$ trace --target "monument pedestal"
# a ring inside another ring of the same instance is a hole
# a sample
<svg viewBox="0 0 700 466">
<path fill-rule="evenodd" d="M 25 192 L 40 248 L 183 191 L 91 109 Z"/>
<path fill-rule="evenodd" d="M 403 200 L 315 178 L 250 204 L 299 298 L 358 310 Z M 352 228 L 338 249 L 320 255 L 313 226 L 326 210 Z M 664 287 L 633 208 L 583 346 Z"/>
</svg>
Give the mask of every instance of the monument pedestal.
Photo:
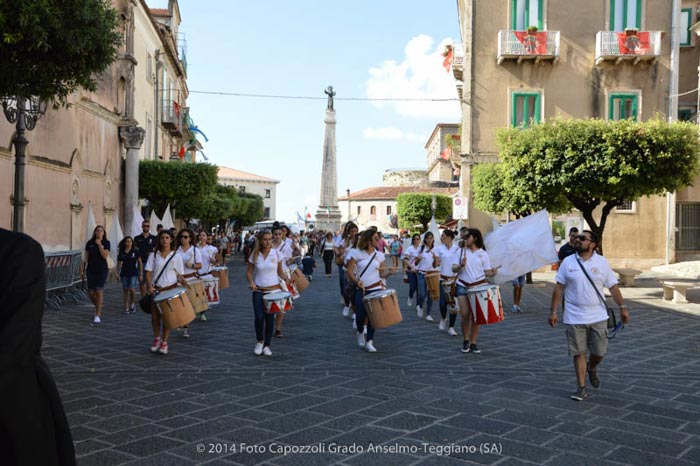
<svg viewBox="0 0 700 466">
<path fill-rule="evenodd" d="M 316 213 L 316 218 L 315 229 L 317 230 L 332 231 L 335 235 L 335 232 L 340 230 L 341 224 L 341 213 L 338 207 L 331 207 L 330 212 L 325 208 L 319 208 Z"/>
</svg>

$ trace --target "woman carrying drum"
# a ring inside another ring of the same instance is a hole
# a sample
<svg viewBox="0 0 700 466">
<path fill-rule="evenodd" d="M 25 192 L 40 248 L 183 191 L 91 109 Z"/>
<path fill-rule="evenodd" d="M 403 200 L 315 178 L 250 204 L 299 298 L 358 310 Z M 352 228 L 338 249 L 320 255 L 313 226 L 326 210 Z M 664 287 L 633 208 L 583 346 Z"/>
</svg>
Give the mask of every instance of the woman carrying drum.
<svg viewBox="0 0 700 466">
<path fill-rule="evenodd" d="M 494 276 L 498 268 L 492 268 L 489 257 L 484 248 L 483 237 L 479 229 L 469 228 L 462 232 L 460 264 L 457 280 L 457 293 L 461 315 L 461 326 L 464 340 L 461 352 L 466 353 L 471 352 L 477 354 L 481 352 L 476 343 L 479 332 L 479 326 L 474 320 L 474 315 L 469 306 L 467 296 L 469 288 L 487 283 L 486 277 Z"/>
<path fill-rule="evenodd" d="M 458 335 L 454 328 L 456 320 L 457 314 L 450 312 L 449 323 L 449 330 L 447 324 L 447 317 L 448 305 L 453 308 L 456 304 L 454 301 L 456 297 L 451 294 L 457 277 L 455 269 L 458 269 L 460 262 L 460 249 L 458 245 L 454 243 L 454 232 L 450 230 L 445 230 L 441 236 L 441 240 L 442 244 L 435 249 L 435 253 L 439 258 L 438 262 L 440 267 L 440 278 L 441 282 L 439 307 L 441 315 L 441 320 L 438 329 L 443 331 L 448 329 L 448 334 L 452 336 Z"/>
<path fill-rule="evenodd" d="M 283 269 L 283 259 L 277 250 L 272 247 L 272 233 L 268 230 L 262 230 L 257 236 L 254 248 L 248 259 L 247 268 L 247 277 L 252 294 L 252 298 L 255 320 L 255 329 L 257 342 L 254 349 L 254 354 L 259 355 L 272 356 L 270 346 L 275 320 L 274 314 L 266 313 L 263 298 L 263 292 L 281 291 L 280 280 L 286 279 Z"/>
<path fill-rule="evenodd" d="M 357 340 L 358 346 L 363 347 L 369 352 L 377 352 L 373 342 L 374 330 L 371 324 L 367 323 L 367 337 L 365 342 L 364 328 L 367 316 L 362 297 L 367 293 L 384 289 L 382 279 L 392 274 L 397 268 L 386 270 L 382 267 L 386 258 L 383 253 L 376 250 L 376 246 L 379 240 L 379 233 L 374 229 L 369 229 L 360 233 L 356 248 L 350 250 L 347 265 L 346 278 L 357 285 L 353 301 L 355 311 L 357 327 Z"/>
<path fill-rule="evenodd" d="M 157 242 L 156 249 L 150 254 L 145 267 L 145 277 L 148 291 L 152 294 L 175 288 L 178 282 L 185 286 L 186 282 L 183 276 L 184 271 L 181 257 L 174 250 L 174 239 L 170 231 L 163 229 L 157 236 Z M 159 311 L 153 304 L 151 314 L 154 339 L 150 348 L 151 352 L 158 352 L 164 355 L 168 354 L 168 338 L 171 330 L 165 327 Z M 157 283 L 153 282 L 157 277 Z M 162 339 L 161 336 L 161 325 L 162 327 Z"/>
<path fill-rule="evenodd" d="M 407 304 L 409 307 L 414 305 L 413 297 L 417 294 L 417 274 L 414 262 L 420 246 L 420 234 L 413 234 L 411 241 L 411 245 L 404 250 L 403 261 L 409 285 L 409 296 Z"/>
<path fill-rule="evenodd" d="M 423 318 L 425 312 L 425 320 L 430 322 L 435 321 L 430 315 L 433 300 L 428 293 L 428 289 L 426 281 L 426 274 L 437 270 L 437 266 L 438 262 L 437 257 L 433 251 L 434 239 L 433 233 L 426 232 L 423 239 L 423 243 L 417 252 L 414 261 L 415 268 L 417 272 L 417 293 L 418 295 L 416 308 L 418 317 Z M 425 308 L 422 304 L 426 304 Z"/>
<path fill-rule="evenodd" d="M 336 239 L 334 243 L 334 249 L 336 263 L 338 267 L 341 296 L 342 296 L 346 283 L 345 265 L 347 262 L 345 255 L 348 250 L 352 247 L 359 230 L 356 224 L 352 222 L 347 222 L 344 227 L 341 237 Z M 344 317 L 348 317 L 350 313 L 350 303 L 344 296 L 344 307 L 342 312 Z"/>
<path fill-rule="evenodd" d="M 272 238 L 271 247 L 279 254 L 282 270 L 282 274 L 279 275 L 285 283 L 291 279 L 291 275 L 289 265 L 294 262 L 293 251 L 291 245 L 285 237 L 286 227 L 275 225 L 272 230 Z M 281 339 L 283 336 L 281 329 L 284 318 L 284 314 L 280 312 L 275 317 L 275 327 L 274 336 Z"/>
<path fill-rule="evenodd" d="M 215 265 L 218 263 L 218 248 L 217 248 L 211 244 L 211 235 L 208 235 L 206 231 L 203 230 L 198 233 L 198 242 L 196 245 L 196 249 L 198 254 L 198 258 L 201 262 L 201 267 L 197 272 L 200 277 L 210 275 L 212 264 Z M 207 322 L 206 311 L 203 312 L 199 313 L 199 317 L 202 322 Z"/>
<path fill-rule="evenodd" d="M 197 249 L 193 244 L 195 240 L 195 236 L 192 230 L 188 229 L 183 229 L 178 232 L 176 239 L 177 248 L 176 252 L 180 257 L 183 263 L 183 267 L 184 271 L 183 276 L 186 279 L 196 277 L 198 272 L 202 267 L 201 256 Z M 182 337 L 186 338 L 190 338 L 189 329 L 189 325 L 185 325 L 183 329 Z"/>
</svg>

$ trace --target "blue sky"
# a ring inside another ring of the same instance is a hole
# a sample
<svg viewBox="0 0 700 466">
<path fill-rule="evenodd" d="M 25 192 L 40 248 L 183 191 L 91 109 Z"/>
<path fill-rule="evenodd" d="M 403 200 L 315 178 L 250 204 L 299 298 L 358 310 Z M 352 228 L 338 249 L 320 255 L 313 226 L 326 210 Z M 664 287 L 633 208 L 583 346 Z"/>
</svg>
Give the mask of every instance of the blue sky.
<svg viewBox="0 0 700 466">
<path fill-rule="evenodd" d="M 382 98 L 455 98 L 456 94 L 453 79 L 441 66 L 444 43 L 459 39 L 456 0 L 355 0 L 351 2 L 308 0 L 293 2 L 277 0 L 265 2 L 180 0 L 182 19 L 180 29 L 187 37 L 189 104 L 195 123 L 209 138 L 204 150 L 210 162 L 278 179 L 277 206 L 279 220 L 295 221 L 297 211 L 303 212 L 305 205 L 314 215 L 319 201 L 326 101 L 322 90 L 332 84 L 339 97 Z M 380 185 L 384 170 L 399 167 L 426 167 L 424 144 L 437 122 L 459 122 L 458 102 L 377 102 L 336 100 L 338 185 L 339 194 Z M 269 99 L 203 95 L 192 91 L 204 91 L 302 96 L 319 96 L 322 100 Z M 167 0 L 149 1 L 150 7 L 167 7 Z"/>
</svg>

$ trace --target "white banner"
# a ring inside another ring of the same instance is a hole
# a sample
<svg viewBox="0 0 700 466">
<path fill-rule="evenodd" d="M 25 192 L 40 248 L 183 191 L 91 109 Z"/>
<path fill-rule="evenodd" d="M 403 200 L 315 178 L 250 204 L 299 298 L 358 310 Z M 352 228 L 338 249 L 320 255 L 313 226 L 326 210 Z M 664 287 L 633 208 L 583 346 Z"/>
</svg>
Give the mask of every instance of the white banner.
<svg viewBox="0 0 700 466">
<path fill-rule="evenodd" d="M 466 197 L 454 197 L 453 200 L 453 209 L 452 218 L 457 220 L 462 219 L 468 219 L 468 201 Z"/>
<path fill-rule="evenodd" d="M 492 267 L 500 266 L 497 273 L 493 278 L 494 282 L 498 284 L 504 283 L 543 266 L 558 262 L 558 257 L 548 216 L 547 211 L 543 210 L 534 214 L 504 225 L 486 236 L 485 241 L 486 250 L 489 256 Z"/>
</svg>

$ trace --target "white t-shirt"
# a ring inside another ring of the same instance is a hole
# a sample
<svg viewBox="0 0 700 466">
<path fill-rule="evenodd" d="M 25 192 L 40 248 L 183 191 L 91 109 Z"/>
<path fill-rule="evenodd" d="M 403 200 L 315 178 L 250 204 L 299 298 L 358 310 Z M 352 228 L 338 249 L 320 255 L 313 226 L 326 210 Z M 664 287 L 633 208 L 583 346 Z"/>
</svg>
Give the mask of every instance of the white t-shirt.
<svg viewBox="0 0 700 466">
<path fill-rule="evenodd" d="M 159 287 L 166 287 L 177 283 L 177 276 L 176 272 L 183 276 L 184 273 L 183 264 L 180 256 L 174 252 L 169 253 L 164 259 L 159 252 L 152 252 L 149 255 L 145 268 L 146 271 L 150 271 L 152 275 L 153 284 Z M 156 281 L 164 266 L 172 254 L 176 254 L 167 265 L 166 269 L 157 281 Z"/>
<path fill-rule="evenodd" d="M 443 244 L 435 248 L 435 253 L 440 259 L 440 271 L 441 275 L 451 277 L 455 275 L 455 271 L 454 273 L 451 267 L 455 264 L 459 264 L 461 250 L 458 245 L 453 242 L 451 249 L 444 244 Z"/>
<path fill-rule="evenodd" d="M 324 238 L 323 247 L 324 251 L 329 250 L 333 250 L 334 245 L 334 241 L 333 240 L 329 241 L 328 240 Z"/>
<path fill-rule="evenodd" d="M 282 266 L 284 271 L 288 271 L 289 267 L 286 261 L 291 258 L 293 253 L 291 245 L 286 242 L 287 241 L 282 241 L 277 247 L 273 246 L 272 249 L 276 250 L 278 253 L 282 262 Z"/>
<path fill-rule="evenodd" d="M 367 267 L 370 260 L 375 253 L 369 253 L 366 251 L 353 248 L 348 251 L 346 255 L 350 258 L 355 260 L 355 276 L 356 280 L 361 279 L 365 286 L 372 285 L 381 281 L 379 269 L 385 260 L 385 255 L 381 252 L 376 252 L 376 255 L 369 266 Z M 381 289 L 381 284 L 371 288 L 366 288 L 365 291 L 376 290 Z M 367 268 L 360 279 L 360 275 L 366 266 Z"/>
<path fill-rule="evenodd" d="M 437 268 L 433 266 L 434 260 L 433 250 L 430 250 L 426 247 L 420 246 L 416 252 L 416 257 L 414 258 L 414 262 L 417 262 L 416 267 L 417 271 L 425 273 L 426 272 L 437 270 Z M 417 261 L 418 257 L 420 257 L 420 261 Z"/>
<path fill-rule="evenodd" d="M 607 311 L 588 279 L 580 268 L 577 258 L 582 262 L 586 270 L 600 292 L 601 296 L 605 297 L 603 287 L 610 288 L 618 284 L 618 280 L 606 259 L 594 252 L 590 258 L 584 261 L 577 253 L 566 257 L 559 266 L 555 281 L 565 286 L 565 300 L 564 323 L 573 325 L 578 324 L 590 324 L 607 320 Z"/>
<path fill-rule="evenodd" d="M 492 269 L 489 257 L 485 250 L 481 249 L 472 252 L 469 248 L 465 248 L 466 267 L 461 270 L 458 275 L 458 280 L 467 283 L 474 283 L 486 279 L 485 270 Z"/>
<path fill-rule="evenodd" d="M 414 266 L 414 261 L 418 253 L 418 251 L 412 244 L 406 248 L 404 248 L 403 257 L 408 260 L 410 270 L 413 270 Z"/>
<path fill-rule="evenodd" d="M 184 274 L 186 275 L 197 272 L 197 269 L 187 267 L 186 263 L 187 264 L 191 262 L 192 264 L 201 263 L 200 255 L 198 251 L 195 253 L 197 247 L 190 246 L 187 251 L 183 251 L 182 247 L 178 247 L 177 253 L 181 258 L 183 264 Z"/>
<path fill-rule="evenodd" d="M 275 285 L 279 285 L 278 263 L 282 261 L 282 257 L 276 249 L 272 248 L 271 249 L 266 259 L 261 252 L 259 253 L 256 262 L 253 261 L 253 255 L 251 254 L 248 260 L 249 263 L 254 265 L 253 275 L 255 285 L 259 287 L 270 287 Z"/>
<path fill-rule="evenodd" d="M 202 266 L 199 272 L 200 275 L 204 275 L 209 273 L 211 269 L 211 264 L 214 260 L 218 252 L 217 248 L 211 245 L 199 246 L 198 244 L 197 248 L 198 258 L 201 262 Z"/>
</svg>

